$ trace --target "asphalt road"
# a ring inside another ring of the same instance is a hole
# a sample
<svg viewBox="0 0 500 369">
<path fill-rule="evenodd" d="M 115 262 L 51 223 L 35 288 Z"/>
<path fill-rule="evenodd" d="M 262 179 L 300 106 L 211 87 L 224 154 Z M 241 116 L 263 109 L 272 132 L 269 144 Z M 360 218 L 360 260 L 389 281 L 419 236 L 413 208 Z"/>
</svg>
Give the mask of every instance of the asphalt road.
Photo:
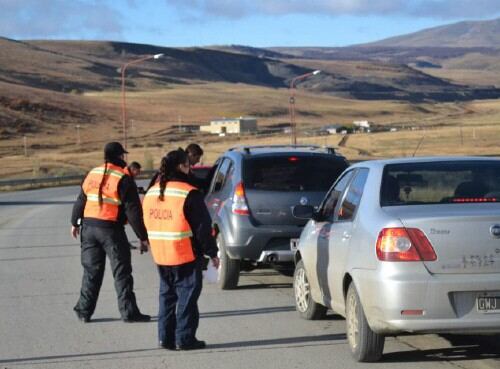
<svg viewBox="0 0 500 369">
<path fill-rule="evenodd" d="M 207 341 L 208 346 L 205 350 L 186 352 L 171 352 L 157 348 L 156 322 L 129 324 L 120 321 L 112 278 L 108 268 L 93 321 L 87 325 L 77 321 L 72 309 L 78 297 L 82 271 L 79 258 L 79 243 L 70 237 L 69 217 L 78 187 L 63 188 L 0 194 L 0 368 L 137 368 L 216 369 L 235 368 L 256 369 L 275 368 L 366 368 L 367 364 L 356 364 L 349 355 L 346 341 L 344 320 L 331 313 L 325 321 L 302 321 L 294 310 L 291 279 L 267 270 L 248 273 L 241 278 L 242 286 L 236 290 L 222 292 L 213 285 L 205 285 L 199 303 L 201 315 L 198 337 Z M 498 337 L 483 339 L 476 337 L 444 337 L 433 335 L 387 338 L 383 362 L 367 365 L 383 368 L 500 368 L 500 343 Z M 158 278 L 150 256 L 133 253 L 133 264 L 137 298 L 142 311 L 156 317 Z"/>
</svg>

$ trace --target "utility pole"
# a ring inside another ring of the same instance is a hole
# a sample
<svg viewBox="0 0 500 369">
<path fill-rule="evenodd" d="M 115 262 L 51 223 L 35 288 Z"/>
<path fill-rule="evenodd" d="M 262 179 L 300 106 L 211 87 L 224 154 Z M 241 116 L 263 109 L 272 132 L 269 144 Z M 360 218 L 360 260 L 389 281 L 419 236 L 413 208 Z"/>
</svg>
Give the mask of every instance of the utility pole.
<svg viewBox="0 0 500 369">
<path fill-rule="evenodd" d="M 124 148 L 127 149 L 127 143 L 128 139 L 127 132 L 127 122 L 126 99 L 126 91 L 125 84 L 126 74 L 126 70 L 129 66 L 140 63 L 147 60 L 152 59 L 157 59 L 161 58 L 165 54 L 156 54 L 154 55 L 149 55 L 126 63 L 122 65 L 121 70 L 121 81 L 122 103 L 122 120 L 123 140 Z"/>
<path fill-rule="evenodd" d="M 296 146 L 297 142 L 297 130 L 295 120 L 295 83 L 300 80 L 319 74 L 321 71 L 316 69 L 315 71 L 298 76 L 293 78 L 290 84 L 289 91 L 290 95 L 289 100 L 290 127 L 291 129 L 291 144 Z"/>
<path fill-rule="evenodd" d="M 77 137 L 77 145 L 79 146 L 81 144 L 80 131 L 80 125 L 78 125 L 80 124 L 76 125 Z"/>
<path fill-rule="evenodd" d="M 27 137 L 25 134 L 23 137 L 24 154 L 25 157 L 28 157 L 27 142 Z"/>
</svg>

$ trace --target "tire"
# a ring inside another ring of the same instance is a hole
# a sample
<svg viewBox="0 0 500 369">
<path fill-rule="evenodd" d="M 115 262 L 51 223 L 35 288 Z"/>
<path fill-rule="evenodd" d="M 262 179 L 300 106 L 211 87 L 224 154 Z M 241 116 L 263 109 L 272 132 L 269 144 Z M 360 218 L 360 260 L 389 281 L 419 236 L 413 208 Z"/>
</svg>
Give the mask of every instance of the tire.
<svg viewBox="0 0 500 369">
<path fill-rule="evenodd" d="M 230 258 L 226 251 L 225 244 L 223 238 L 220 233 L 217 237 L 217 244 L 219 249 L 220 255 L 220 264 L 219 287 L 223 290 L 228 290 L 235 289 L 238 285 L 240 269 L 240 260 Z"/>
<path fill-rule="evenodd" d="M 273 269 L 282 275 L 289 277 L 295 276 L 294 275 L 295 271 L 294 270 L 293 264 L 289 265 L 291 266 L 273 266 Z"/>
<path fill-rule="evenodd" d="M 354 359 L 359 362 L 375 362 L 380 360 L 382 356 L 385 341 L 385 337 L 372 331 L 368 324 L 364 311 L 357 292 L 353 282 L 349 287 L 346 299 L 346 329 L 349 348 Z"/>
<path fill-rule="evenodd" d="M 302 260 L 300 260 L 296 266 L 293 279 L 293 283 L 296 309 L 299 314 L 303 319 L 310 320 L 318 320 L 324 318 L 328 309 L 324 306 L 315 302 L 312 297 L 310 290 L 310 286 L 307 277 L 306 271 Z"/>
</svg>

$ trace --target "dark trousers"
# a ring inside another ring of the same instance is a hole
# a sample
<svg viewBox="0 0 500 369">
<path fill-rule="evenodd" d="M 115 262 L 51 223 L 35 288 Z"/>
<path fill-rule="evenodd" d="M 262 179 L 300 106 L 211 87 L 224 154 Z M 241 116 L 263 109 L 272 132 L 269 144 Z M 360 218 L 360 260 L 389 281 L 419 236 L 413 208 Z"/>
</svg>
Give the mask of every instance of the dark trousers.
<svg viewBox="0 0 500 369">
<path fill-rule="evenodd" d="M 199 321 L 199 314 L 197 302 L 202 289 L 202 275 L 200 263 L 197 261 L 177 266 L 158 266 L 160 278 L 159 303 L 158 328 L 159 341 L 168 345 L 190 345 L 195 339 Z"/>
<path fill-rule="evenodd" d="M 114 283 L 118 299 L 118 306 L 122 319 L 128 318 L 139 312 L 137 307 L 135 295 L 133 291 L 133 282 L 130 247 L 123 227 L 110 228 L 106 228 L 83 225 L 81 231 L 81 263 L 84 269 L 80 297 L 74 309 L 82 315 L 90 317 L 94 312 L 104 275 L 106 258 L 106 254 L 109 258 L 114 279 Z"/>
</svg>

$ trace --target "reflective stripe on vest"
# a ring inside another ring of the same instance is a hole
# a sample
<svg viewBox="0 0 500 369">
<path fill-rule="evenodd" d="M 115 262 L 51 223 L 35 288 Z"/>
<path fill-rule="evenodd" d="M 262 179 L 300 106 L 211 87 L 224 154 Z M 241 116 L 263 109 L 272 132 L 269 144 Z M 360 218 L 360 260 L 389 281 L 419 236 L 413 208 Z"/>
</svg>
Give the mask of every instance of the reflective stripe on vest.
<svg viewBox="0 0 500 369">
<path fill-rule="evenodd" d="M 184 204 L 188 195 L 195 187 L 183 182 L 172 181 L 167 183 L 164 193 L 164 200 L 160 201 L 159 197 L 160 191 L 159 184 L 154 185 L 145 195 L 143 203 L 144 220 L 147 230 L 153 258 L 156 264 L 161 265 L 179 265 L 191 262 L 195 260 L 191 239 L 193 235 L 191 228 L 184 214 Z"/>
<path fill-rule="evenodd" d="M 84 218 L 93 218 L 102 220 L 115 221 L 118 219 L 119 207 L 122 203 L 118 191 L 118 185 L 120 181 L 126 173 L 124 169 L 113 164 L 108 163 L 106 173 L 104 171 L 105 165 L 93 169 L 89 172 L 83 183 L 82 188 L 87 198 L 84 211 Z M 102 204 L 99 204 L 99 188 L 104 175 L 104 180 L 102 188 Z"/>
</svg>

